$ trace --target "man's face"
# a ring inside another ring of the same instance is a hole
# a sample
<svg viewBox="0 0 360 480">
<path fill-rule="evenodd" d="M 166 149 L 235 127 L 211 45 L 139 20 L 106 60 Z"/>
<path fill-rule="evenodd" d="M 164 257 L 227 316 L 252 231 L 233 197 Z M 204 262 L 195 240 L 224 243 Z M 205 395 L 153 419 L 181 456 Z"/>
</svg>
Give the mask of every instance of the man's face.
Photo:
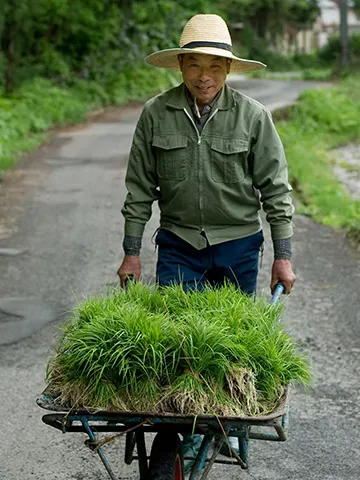
<svg viewBox="0 0 360 480">
<path fill-rule="evenodd" d="M 204 54 L 193 54 L 184 54 L 179 56 L 179 63 L 184 82 L 199 105 L 209 104 L 212 101 L 223 86 L 230 69 L 230 60 L 225 58 Z"/>
</svg>

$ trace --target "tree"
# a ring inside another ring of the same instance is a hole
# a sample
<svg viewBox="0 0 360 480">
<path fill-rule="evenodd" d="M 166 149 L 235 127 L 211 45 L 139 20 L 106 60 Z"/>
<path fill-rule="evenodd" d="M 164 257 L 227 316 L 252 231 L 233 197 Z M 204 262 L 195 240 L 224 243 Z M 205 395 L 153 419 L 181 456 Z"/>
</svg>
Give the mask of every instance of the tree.
<svg viewBox="0 0 360 480">
<path fill-rule="evenodd" d="M 250 25 L 259 37 L 264 40 L 272 39 L 274 44 L 276 43 L 276 38 L 282 35 L 289 24 L 296 25 L 297 29 L 301 29 L 313 22 L 319 10 L 318 5 L 318 0 L 222 0 L 222 8 L 228 19 L 232 22 L 242 22 L 246 25 Z"/>
<path fill-rule="evenodd" d="M 11 91 L 14 86 L 14 72 L 17 59 L 22 49 L 22 45 L 28 32 L 30 27 L 28 19 L 29 19 L 29 2 L 26 0 L 14 0 L 12 1 L 4 0 L 0 13 L 1 22 L 0 27 L 0 33 L 1 49 L 4 55 L 6 64 L 5 69 L 5 87 L 7 91 Z"/>
<path fill-rule="evenodd" d="M 353 7 L 355 12 L 359 17 L 360 15 L 360 0 L 353 0 Z"/>
<path fill-rule="evenodd" d="M 291 4 L 289 9 L 287 22 L 288 28 L 292 33 L 292 37 L 296 39 L 298 32 L 304 30 L 309 29 L 316 19 L 320 12 L 318 0 L 291 0 Z M 296 46 L 296 52 L 297 50 L 297 44 Z"/>
</svg>

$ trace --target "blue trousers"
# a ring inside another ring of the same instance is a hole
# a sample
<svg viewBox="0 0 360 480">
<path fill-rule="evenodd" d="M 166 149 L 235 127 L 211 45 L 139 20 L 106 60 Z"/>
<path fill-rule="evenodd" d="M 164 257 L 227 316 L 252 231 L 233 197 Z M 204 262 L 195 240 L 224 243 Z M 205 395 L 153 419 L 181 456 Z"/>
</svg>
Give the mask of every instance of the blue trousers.
<svg viewBox="0 0 360 480">
<path fill-rule="evenodd" d="M 229 281 L 240 288 L 242 292 L 249 294 L 255 293 L 258 270 L 259 253 L 264 240 L 262 231 L 247 237 L 225 242 L 207 247 L 201 250 L 196 249 L 176 235 L 169 231 L 160 229 L 155 240 L 158 247 L 158 258 L 156 272 L 157 283 L 161 286 L 166 286 L 176 283 L 182 283 L 185 291 L 192 289 L 201 289 L 207 284 L 214 286 L 223 286 L 225 281 Z"/>
</svg>

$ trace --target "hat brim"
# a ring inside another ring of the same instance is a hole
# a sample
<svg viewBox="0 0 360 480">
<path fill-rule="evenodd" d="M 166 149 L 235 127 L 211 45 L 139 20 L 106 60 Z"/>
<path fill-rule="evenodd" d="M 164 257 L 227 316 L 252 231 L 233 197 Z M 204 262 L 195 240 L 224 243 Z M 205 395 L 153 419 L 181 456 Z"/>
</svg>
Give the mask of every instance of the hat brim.
<svg viewBox="0 0 360 480">
<path fill-rule="evenodd" d="M 252 60 L 244 59 L 237 57 L 230 52 L 223 49 L 210 47 L 201 47 L 197 48 L 190 48 L 192 49 L 182 48 L 168 49 L 155 52 L 149 55 L 145 60 L 150 64 L 157 67 L 167 68 L 178 72 L 180 69 L 178 61 L 178 55 L 191 53 L 220 56 L 231 60 L 230 73 L 239 72 L 247 72 L 254 71 L 266 68 L 265 64 L 261 62 Z"/>
</svg>

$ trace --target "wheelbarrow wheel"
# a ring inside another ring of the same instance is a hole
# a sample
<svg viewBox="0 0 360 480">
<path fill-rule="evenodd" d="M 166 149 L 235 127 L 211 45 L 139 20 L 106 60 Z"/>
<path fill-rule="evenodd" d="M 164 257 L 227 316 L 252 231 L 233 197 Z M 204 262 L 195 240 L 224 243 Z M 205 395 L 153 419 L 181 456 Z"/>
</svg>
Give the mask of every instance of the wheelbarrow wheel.
<svg viewBox="0 0 360 480">
<path fill-rule="evenodd" d="M 158 433 L 153 442 L 151 450 L 149 466 L 150 480 L 184 480 L 184 467 L 182 445 L 178 435 L 175 433 L 164 434 L 166 433 Z"/>
</svg>

